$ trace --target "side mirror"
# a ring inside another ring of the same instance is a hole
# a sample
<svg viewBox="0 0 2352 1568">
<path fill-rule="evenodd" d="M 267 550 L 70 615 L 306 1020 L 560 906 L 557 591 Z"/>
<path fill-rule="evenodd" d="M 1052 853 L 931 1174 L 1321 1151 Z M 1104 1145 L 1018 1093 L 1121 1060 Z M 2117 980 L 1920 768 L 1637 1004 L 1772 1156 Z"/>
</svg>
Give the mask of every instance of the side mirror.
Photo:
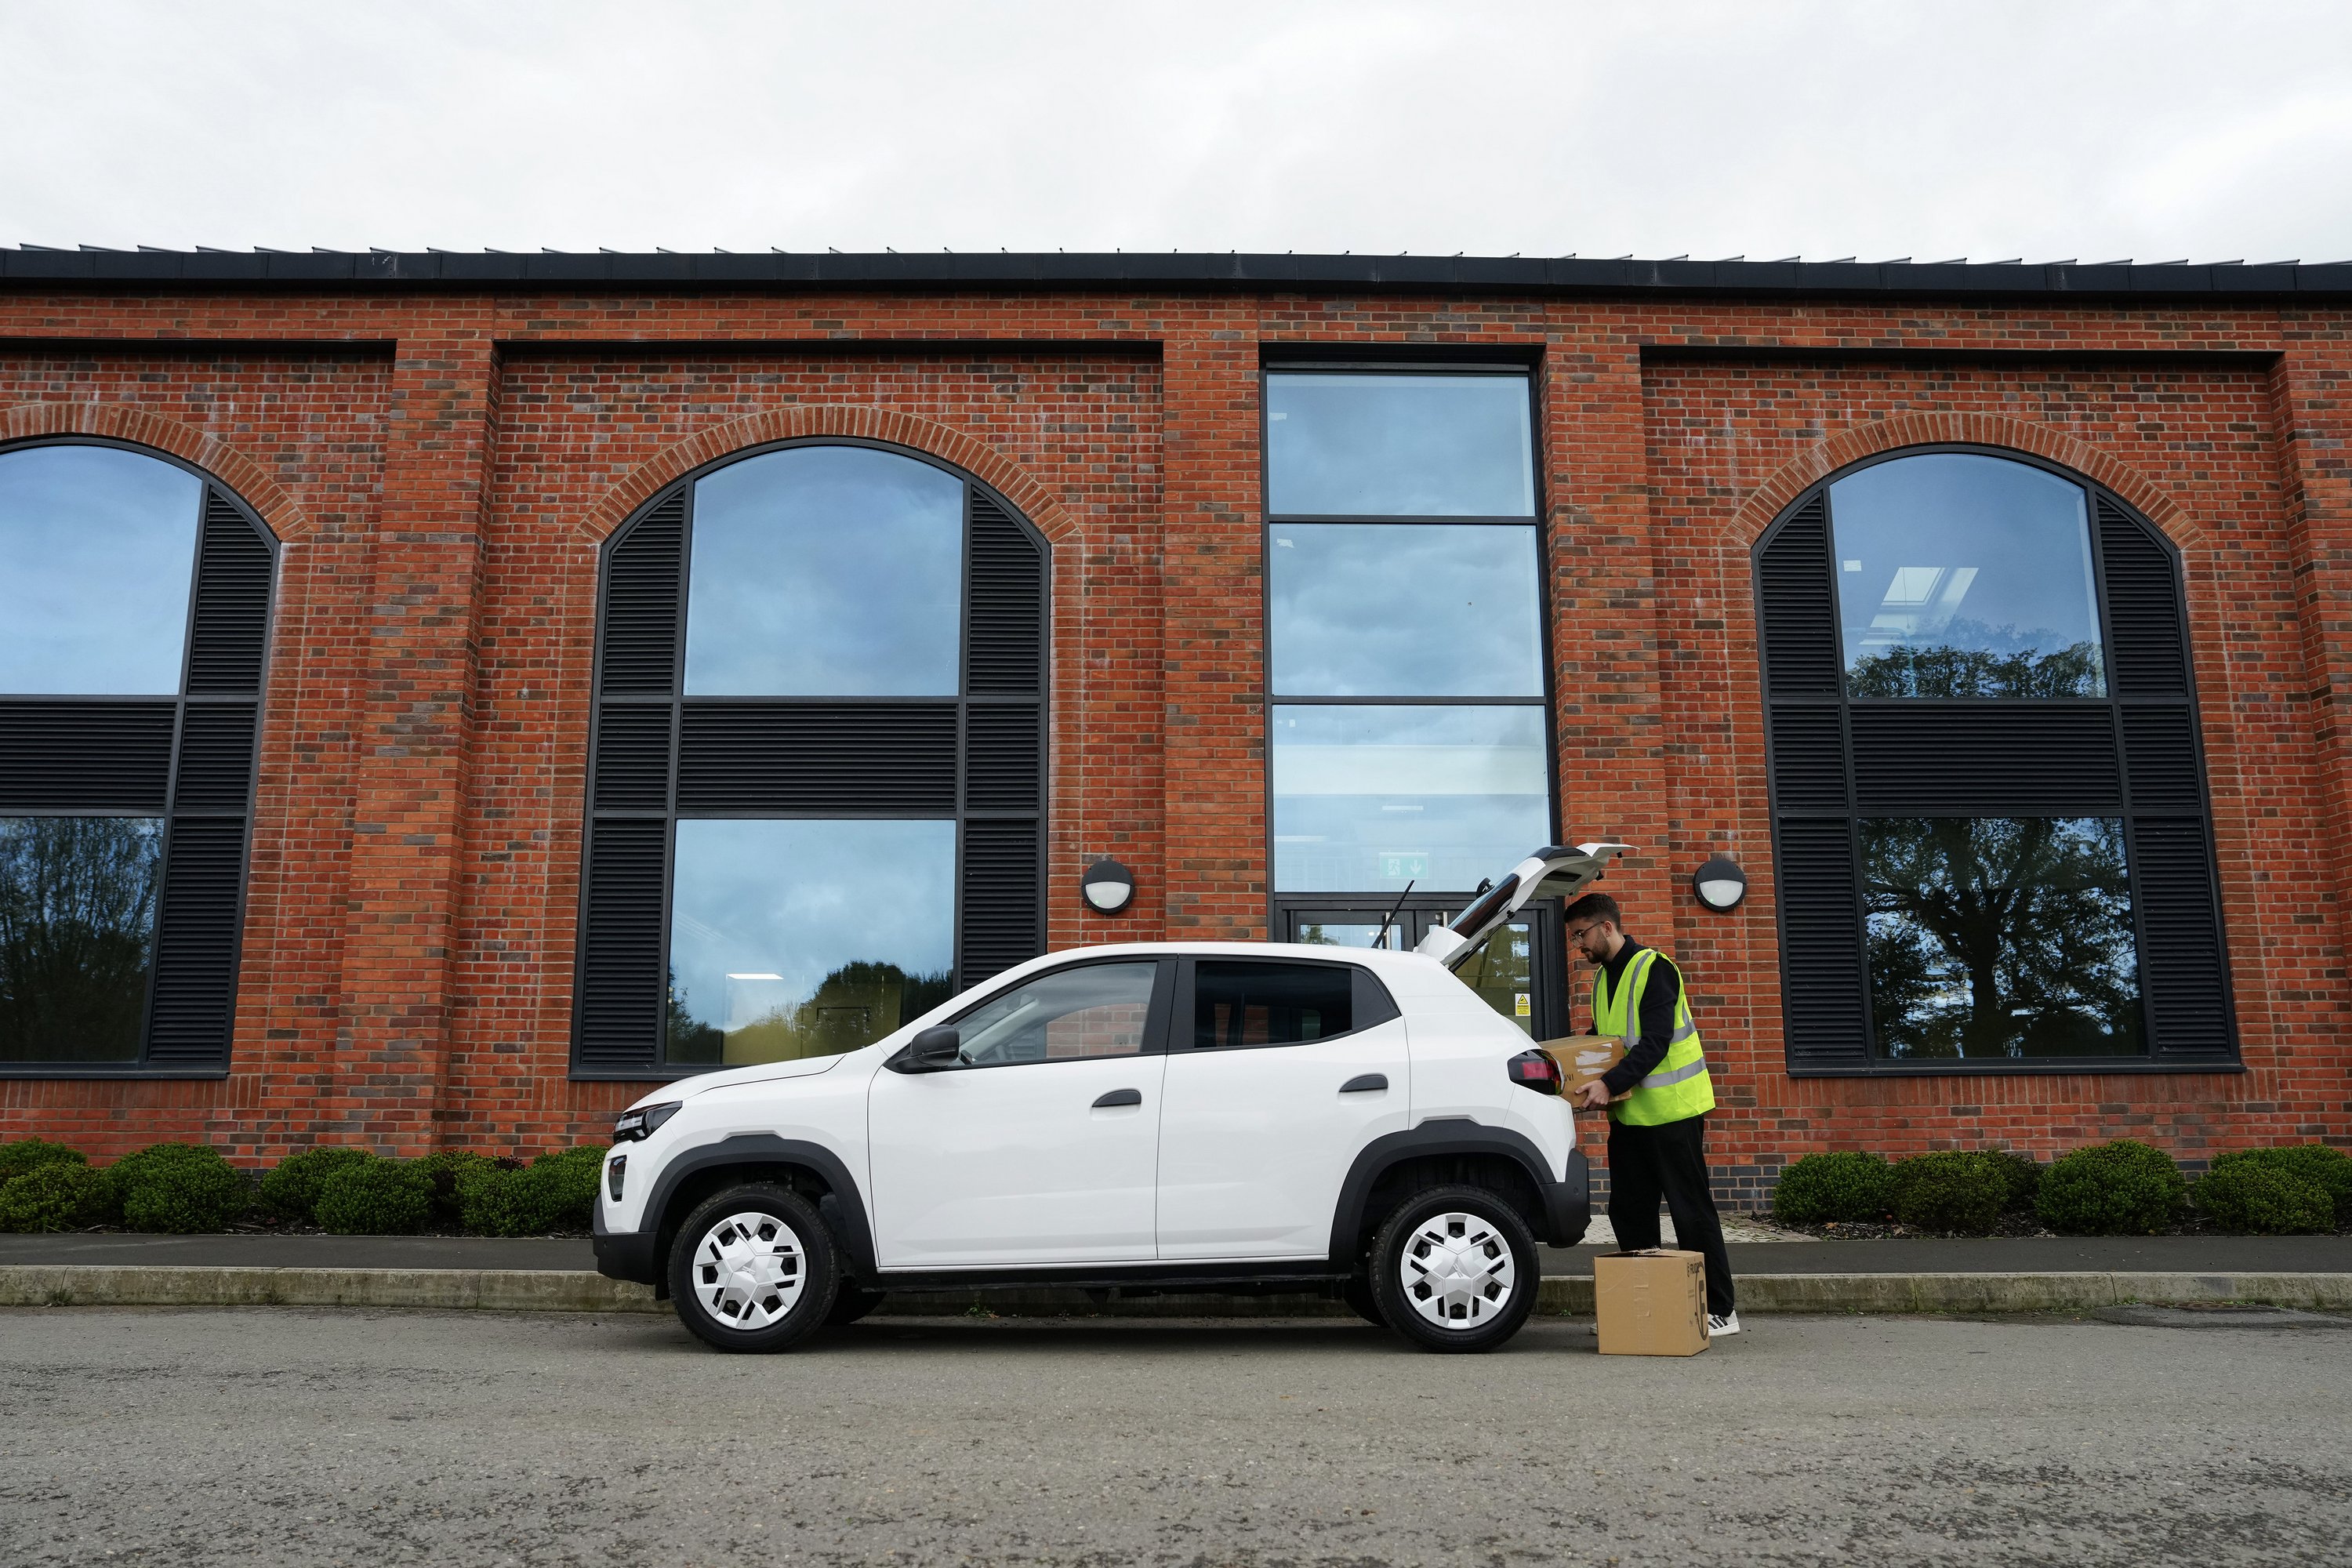
<svg viewBox="0 0 2352 1568">
<path fill-rule="evenodd" d="M 954 1065 L 959 1060 L 961 1049 L 960 1032 L 955 1026 L 943 1025 L 932 1026 L 919 1033 L 908 1046 L 909 1063 L 919 1070 L 934 1070 Z"/>
</svg>

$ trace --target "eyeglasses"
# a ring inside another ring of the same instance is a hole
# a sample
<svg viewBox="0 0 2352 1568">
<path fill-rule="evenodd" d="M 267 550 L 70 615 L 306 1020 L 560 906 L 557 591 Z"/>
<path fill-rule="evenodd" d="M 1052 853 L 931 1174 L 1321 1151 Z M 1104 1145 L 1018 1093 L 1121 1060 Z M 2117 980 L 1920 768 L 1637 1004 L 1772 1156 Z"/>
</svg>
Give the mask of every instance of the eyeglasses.
<svg viewBox="0 0 2352 1568">
<path fill-rule="evenodd" d="M 1580 941 L 1586 933 L 1597 928 L 1599 924 L 1606 922 L 1596 921 L 1581 927 L 1571 929 L 1568 934 L 1572 941 Z"/>
</svg>

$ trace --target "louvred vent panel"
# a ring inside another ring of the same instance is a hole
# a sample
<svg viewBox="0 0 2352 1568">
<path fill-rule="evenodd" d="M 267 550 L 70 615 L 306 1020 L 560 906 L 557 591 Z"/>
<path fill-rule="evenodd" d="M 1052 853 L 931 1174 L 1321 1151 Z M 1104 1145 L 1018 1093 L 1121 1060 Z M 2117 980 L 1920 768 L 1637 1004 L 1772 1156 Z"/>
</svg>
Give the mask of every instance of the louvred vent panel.
<svg viewBox="0 0 2352 1568">
<path fill-rule="evenodd" d="M 584 1068 L 609 1070 L 651 1069 L 658 1060 L 666 990 L 662 944 L 668 824 L 660 820 L 627 819 L 593 823 L 589 847 L 579 988 L 578 1060 Z"/>
<path fill-rule="evenodd" d="M 976 489 L 971 493 L 968 691 L 976 695 L 1028 695 L 1044 690 L 1045 559 L 1043 550 L 1020 522 Z"/>
<path fill-rule="evenodd" d="M 607 567 L 600 689 L 608 693 L 670 694 L 677 687 L 687 489 L 683 486 L 639 520 L 610 553 Z"/>
<path fill-rule="evenodd" d="M 1841 710 L 1837 707 L 1775 705 L 1771 711 L 1771 756 L 1776 798 L 1783 810 L 1839 812 L 1848 808 L 1848 795 Z"/>
<path fill-rule="evenodd" d="M 239 941 L 239 913 L 244 875 L 246 823 L 236 818 L 204 817 L 173 820 L 167 841 L 164 882 L 157 923 L 148 1052 L 149 1066 L 184 1068 L 226 1068 L 231 1038 Z"/>
<path fill-rule="evenodd" d="M 966 806 L 971 810 L 1035 812 L 1040 806 L 1043 746 L 1041 710 L 1034 705 L 974 704 L 968 709 Z"/>
<path fill-rule="evenodd" d="M 1810 692 L 1834 694 L 1840 690 L 1842 657 L 1829 571 L 1829 530 L 1826 497 L 1817 495 L 1781 523 L 1759 557 L 1758 576 L 1764 658 L 1769 692 L 1780 697 Z"/>
<path fill-rule="evenodd" d="M 956 709 L 953 703 L 688 702 L 682 711 L 677 795 L 680 809 L 876 810 L 953 811 L 956 804 Z"/>
<path fill-rule="evenodd" d="M 257 694 L 262 683 L 273 573 L 273 552 L 269 543 L 233 502 L 207 489 L 200 538 L 188 663 L 188 691 L 199 694 Z"/>
<path fill-rule="evenodd" d="M 1800 820 L 1781 821 L 1778 830 L 1777 889 L 1781 909 L 1787 993 L 1783 999 L 1787 1057 L 1791 1067 L 1819 1070 L 1860 1069 L 1870 1064 L 1867 1033 L 1867 973 L 1862 940 L 1859 876 L 1850 829 L 1846 821 Z"/>
<path fill-rule="evenodd" d="M 1965 702 L 1906 701 L 1854 705 L 1850 711 L 1857 803 L 1862 810 L 1929 816 L 2111 815 L 2122 809 L 2122 793 L 2112 709 L 2105 703 L 2038 707 L 1992 701 Z"/>
<path fill-rule="evenodd" d="M 634 809 L 660 810 L 667 805 L 674 706 L 669 703 L 612 703 L 604 704 L 598 717 L 594 792 L 598 810 Z"/>
<path fill-rule="evenodd" d="M 2158 1060 L 2230 1062 L 2234 1057 L 2223 932 L 2213 889 L 2210 841 L 2204 822 L 2198 818 L 2135 818 L 2132 824 L 2133 888 L 2143 935 L 2141 982 L 2155 1054 Z"/>
<path fill-rule="evenodd" d="M 81 811 L 163 812 L 170 787 L 176 703 L 173 701 L 105 701 L 0 700 L 0 812 Z"/>
<path fill-rule="evenodd" d="M 2193 716 L 2187 707 L 2125 707 L 2122 717 L 2133 810 L 2147 813 L 2201 814 L 2203 799 Z"/>
<path fill-rule="evenodd" d="M 2120 696 L 2185 695 L 2188 690 L 2188 670 L 2178 573 L 2168 549 L 2135 519 L 2101 496 L 2096 507 L 2106 592 L 2109 653 Z"/>
<path fill-rule="evenodd" d="M 185 710 L 173 803 L 175 811 L 243 813 L 249 805 L 252 784 L 257 707 L 251 703 L 190 703 Z"/>
<path fill-rule="evenodd" d="M 1044 952 L 1041 913 L 1041 830 L 1037 822 L 976 819 L 963 824 L 961 880 L 962 926 L 959 960 L 959 984 L 967 988 Z"/>
</svg>

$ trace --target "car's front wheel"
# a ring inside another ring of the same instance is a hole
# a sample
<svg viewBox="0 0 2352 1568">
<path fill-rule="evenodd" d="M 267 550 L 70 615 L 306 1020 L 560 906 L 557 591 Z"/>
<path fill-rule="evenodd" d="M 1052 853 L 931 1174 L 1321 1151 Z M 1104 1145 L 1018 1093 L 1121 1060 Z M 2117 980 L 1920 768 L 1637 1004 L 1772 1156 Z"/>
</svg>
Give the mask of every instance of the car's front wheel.
<svg viewBox="0 0 2352 1568">
<path fill-rule="evenodd" d="M 1372 1248 L 1372 1288 L 1383 1318 L 1391 1328 L 1422 1348 L 1440 1352 L 1484 1352 L 1503 1343 L 1519 1330 L 1532 1309 L 1539 1283 L 1539 1266 L 1534 1237 L 1519 1213 L 1499 1194 L 1483 1187 L 1463 1185 L 1436 1188 L 1418 1194 L 1391 1213 L 1378 1230 Z"/>
<path fill-rule="evenodd" d="M 704 1342 L 722 1351 L 744 1352 L 782 1351 L 825 1323 L 833 1307 L 841 1277 L 831 1237 L 811 1204 L 787 1188 L 762 1182 L 730 1188 L 703 1202 L 688 1215 L 670 1247 L 669 1283 L 677 1311 L 686 1326 Z"/>
</svg>

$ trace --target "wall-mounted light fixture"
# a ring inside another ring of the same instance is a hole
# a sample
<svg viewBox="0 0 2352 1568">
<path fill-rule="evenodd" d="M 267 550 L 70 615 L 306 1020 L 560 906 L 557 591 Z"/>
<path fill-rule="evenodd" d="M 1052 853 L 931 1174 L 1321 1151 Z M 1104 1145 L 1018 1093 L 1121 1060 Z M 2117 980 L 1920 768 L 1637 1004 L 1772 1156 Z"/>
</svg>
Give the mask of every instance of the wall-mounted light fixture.
<svg viewBox="0 0 2352 1568">
<path fill-rule="evenodd" d="M 1740 868 L 1727 856 L 1717 854 L 1693 873 L 1692 885 L 1695 894 L 1704 905 L 1719 912 L 1731 910 L 1742 901 L 1747 887 L 1747 879 Z"/>
<path fill-rule="evenodd" d="M 1117 914 L 1128 908 L 1134 895 L 1135 883 L 1132 872 L 1121 863 L 1105 855 L 1091 864 L 1082 876 L 1082 891 L 1087 901 L 1094 910 L 1105 914 Z"/>
</svg>

